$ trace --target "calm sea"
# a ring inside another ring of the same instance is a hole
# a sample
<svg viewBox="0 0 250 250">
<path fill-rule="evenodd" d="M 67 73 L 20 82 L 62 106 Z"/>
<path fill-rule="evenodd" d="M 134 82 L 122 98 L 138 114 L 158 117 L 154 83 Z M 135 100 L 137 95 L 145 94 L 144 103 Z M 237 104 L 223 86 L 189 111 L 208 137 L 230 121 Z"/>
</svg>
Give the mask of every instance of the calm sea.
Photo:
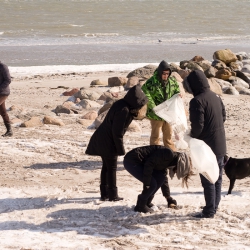
<svg viewBox="0 0 250 250">
<path fill-rule="evenodd" d="M 11 66 L 73 65 L 121 64 L 134 63 L 147 63 L 158 62 L 164 59 L 168 61 L 177 61 L 188 59 L 198 54 L 210 60 L 214 51 L 220 49 L 229 48 L 236 52 L 243 51 L 250 52 L 250 0 L 140 0 L 4 0 L 0 0 L 0 60 Z"/>
</svg>

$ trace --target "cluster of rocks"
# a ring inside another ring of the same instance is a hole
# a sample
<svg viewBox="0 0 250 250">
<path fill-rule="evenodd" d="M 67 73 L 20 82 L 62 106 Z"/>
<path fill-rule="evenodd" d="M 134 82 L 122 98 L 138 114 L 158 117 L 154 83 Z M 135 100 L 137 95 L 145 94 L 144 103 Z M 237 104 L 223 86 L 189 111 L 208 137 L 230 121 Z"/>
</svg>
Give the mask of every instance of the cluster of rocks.
<svg viewBox="0 0 250 250">
<path fill-rule="evenodd" d="M 124 97 L 124 96 L 130 88 L 138 84 L 143 85 L 153 74 L 157 67 L 154 65 L 148 65 L 134 70 L 128 73 L 127 77 L 110 77 L 106 83 L 98 79 L 94 80 L 90 83 L 90 87 L 86 88 L 84 87 L 80 89 L 76 88 L 63 92 L 63 96 L 70 96 L 62 105 L 58 105 L 53 111 L 55 116 L 48 115 L 31 117 L 25 122 L 19 123 L 23 127 L 29 127 L 40 126 L 44 124 L 51 124 L 61 126 L 65 124 L 59 117 L 74 116 L 77 122 L 87 128 L 91 128 L 95 129 L 99 127 L 113 103 L 118 100 Z M 250 95 L 250 55 L 244 52 L 234 53 L 229 49 L 214 51 L 212 62 L 206 60 L 200 56 L 196 56 L 189 60 L 181 61 L 179 65 L 172 63 L 170 64 L 172 71 L 171 76 L 175 77 L 180 87 L 180 91 L 185 99 L 185 91 L 183 87 L 183 81 L 189 74 L 193 70 L 197 69 L 202 70 L 208 79 L 211 90 L 220 95 L 224 93 L 236 95 L 243 94 Z M 128 129 L 136 133 L 141 131 L 139 124 L 134 120 Z"/>
</svg>

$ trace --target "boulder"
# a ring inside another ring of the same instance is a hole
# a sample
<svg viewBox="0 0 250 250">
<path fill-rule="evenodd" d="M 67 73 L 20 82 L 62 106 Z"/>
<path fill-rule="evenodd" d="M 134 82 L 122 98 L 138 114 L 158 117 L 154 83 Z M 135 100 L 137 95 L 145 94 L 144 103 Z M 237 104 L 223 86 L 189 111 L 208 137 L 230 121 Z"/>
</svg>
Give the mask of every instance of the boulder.
<svg viewBox="0 0 250 250">
<path fill-rule="evenodd" d="M 229 82 L 234 86 L 236 86 L 236 85 L 241 87 L 248 88 L 249 88 L 249 84 L 240 78 L 238 77 L 232 76 L 229 78 Z"/>
<path fill-rule="evenodd" d="M 46 124 L 48 124 L 60 126 L 64 126 L 65 124 L 59 119 L 49 116 L 45 116 L 43 119 L 43 123 Z"/>
<path fill-rule="evenodd" d="M 107 91 L 113 93 L 118 93 L 124 91 L 124 87 L 122 86 L 115 86 L 117 87 L 112 87 Z"/>
<path fill-rule="evenodd" d="M 227 88 L 232 86 L 233 85 L 229 82 L 221 79 L 215 78 L 213 79 L 220 85 L 222 89 L 227 87 Z"/>
<path fill-rule="evenodd" d="M 127 90 L 138 84 L 139 84 L 139 78 L 137 76 L 133 76 L 133 77 L 128 78 L 128 80 L 126 84 L 124 85 L 124 89 Z"/>
<path fill-rule="evenodd" d="M 217 70 L 218 69 L 216 69 L 212 66 L 211 66 L 206 70 L 204 71 L 204 75 L 205 74 L 207 78 L 215 77 Z"/>
<path fill-rule="evenodd" d="M 127 130 L 129 132 L 134 132 L 141 133 L 142 131 L 140 126 L 134 119 L 129 126 Z"/>
<path fill-rule="evenodd" d="M 71 96 L 78 92 L 80 90 L 77 88 L 73 88 L 72 90 L 63 92 L 62 95 L 65 96 Z"/>
<path fill-rule="evenodd" d="M 67 108 L 62 105 L 58 105 L 55 110 L 55 112 L 56 114 L 63 113 L 69 114 L 73 112 L 68 108 Z"/>
<path fill-rule="evenodd" d="M 219 60 L 214 60 L 211 65 L 212 66 L 218 70 L 227 68 L 227 65 L 223 62 Z"/>
<path fill-rule="evenodd" d="M 21 127 L 35 127 L 42 126 L 43 124 L 42 119 L 39 117 L 31 117 L 30 120 L 27 121 L 22 123 L 20 126 Z"/>
<path fill-rule="evenodd" d="M 94 80 L 89 84 L 92 86 L 104 86 L 109 85 L 107 83 L 102 81 L 98 79 Z"/>
<path fill-rule="evenodd" d="M 243 66 L 249 64 L 250 64 L 250 59 L 246 59 L 242 61 Z"/>
<path fill-rule="evenodd" d="M 81 90 L 74 94 L 75 99 L 76 98 L 79 98 L 80 100 L 87 99 L 93 101 L 97 100 L 99 98 L 100 94 L 94 91 L 89 89 L 85 89 L 81 88 Z"/>
<path fill-rule="evenodd" d="M 228 63 L 237 61 L 237 58 L 235 54 L 229 49 L 225 49 L 223 50 L 219 50 L 214 52 L 213 57 L 213 59 L 217 59 L 225 63 L 226 64 L 230 64 Z"/>
<path fill-rule="evenodd" d="M 98 112 L 98 116 L 99 115 L 109 109 L 110 109 L 110 108 L 113 104 L 115 101 L 114 100 L 110 100 L 110 101 L 104 104 L 103 107 L 100 108 Z"/>
<path fill-rule="evenodd" d="M 231 70 L 234 71 L 240 71 L 242 69 L 243 65 L 241 67 L 239 63 L 237 63 L 238 61 L 234 62 L 229 63 L 229 65 L 228 65 Z"/>
<path fill-rule="evenodd" d="M 245 64 L 242 69 L 241 71 L 244 73 L 250 73 L 250 64 Z"/>
<path fill-rule="evenodd" d="M 221 96 L 222 95 L 222 91 L 221 87 L 214 78 L 210 78 L 209 80 L 208 78 L 208 82 L 210 86 L 211 91 L 212 91 L 217 94 Z"/>
<path fill-rule="evenodd" d="M 230 70 L 226 69 L 221 69 L 217 71 L 215 75 L 215 77 L 220 79 L 227 80 L 232 76 L 232 72 Z"/>
<path fill-rule="evenodd" d="M 182 69 L 178 71 L 178 74 L 182 77 L 180 78 L 184 79 L 190 74 L 191 70 L 184 70 Z"/>
<path fill-rule="evenodd" d="M 196 63 L 192 61 L 190 61 L 186 64 L 184 65 L 186 66 L 185 69 L 190 69 L 191 71 L 195 70 L 199 70 L 204 71 L 203 68 Z"/>
<path fill-rule="evenodd" d="M 211 67 L 211 62 L 206 60 L 202 60 L 204 61 L 196 62 L 201 68 L 202 66 L 203 71 L 205 71 Z"/>
<path fill-rule="evenodd" d="M 93 124 L 96 129 L 100 126 L 106 116 L 106 115 L 108 112 L 108 110 L 105 111 L 98 116 L 95 120 Z"/>
<path fill-rule="evenodd" d="M 82 101 L 78 103 L 77 106 L 80 106 L 85 109 L 91 109 L 100 108 L 101 105 L 98 103 L 94 101 L 83 99 L 84 100 L 80 100 Z"/>
<path fill-rule="evenodd" d="M 195 56 L 190 60 L 196 62 L 200 62 L 204 60 L 205 59 L 201 56 Z"/>
<path fill-rule="evenodd" d="M 138 68 L 130 72 L 127 76 L 127 78 L 134 77 L 132 76 L 137 76 L 138 78 L 147 79 L 151 77 L 156 69 L 157 69 L 157 66 L 153 65 L 147 65 L 141 68 Z"/>
<path fill-rule="evenodd" d="M 90 125 L 91 127 L 91 125 L 93 122 L 93 120 L 83 119 L 78 119 L 77 122 L 81 124 L 81 126 L 82 124 L 84 128 L 88 128 Z"/>
<path fill-rule="evenodd" d="M 122 86 L 126 84 L 127 82 L 127 78 L 123 77 L 111 77 L 109 78 L 108 79 L 108 85 L 109 87 Z"/>
<path fill-rule="evenodd" d="M 235 95 L 239 95 L 239 92 L 234 88 L 236 87 L 230 86 L 232 87 L 227 87 L 224 91 L 225 94 Z"/>
<path fill-rule="evenodd" d="M 180 61 L 180 68 L 185 70 L 186 68 L 186 66 L 189 62 L 189 60 L 182 60 L 184 61 Z"/>
<path fill-rule="evenodd" d="M 9 109 L 9 111 L 15 111 L 20 113 L 24 111 L 24 108 L 20 106 L 12 105 Z"/>
<path fill-rule="evenodd" d="M 91 111 L 82 116 L 82 119 L 90 120 L 94 120 L 98 117 L 98 113 L 95 111 Z"/>
<path fill-rule="evenodd" d="M 76 104 L 70 101 L 67 101 L 63 103 L 62 106 L 68 109 L 73 109 L 77 108 Z"/>
<path fill-rule="evenodd" d="M 178 65 L 174 63 L 170 63 L 170 68 L 172 72 L 179 72 L 177 71 L 181 70 L 180 66 L 178 66 Z"/>
<path fill-rule="evenodd" d="M 244 73 L 240 71 L 234 71 L 236 72 L 236 76 L 240 78 L 249 84 L 250 84 L 250 80 L 245 73 Z"/>
<path fill-rule="evenodd" d="M 242 60 L 249 59 L 250 59 L 249 55 L 245 52 L 239 52 L 235 53 L 237 57 L 237 55 L 238 55 L 242 57 L 244 59 Z"/>
<path fill-rule="evenodd" d="M 236 53 L 237 60 L 242 61 L 243 60 L 243 56 L 241 55 L 237 55 Z"/>
<path fill-rule="evenodd" d="M 240 94 L 246 95 L 250 95 L 250 89 L 245 88 L 241 86 L 236 85 L 234 86 L 239 93 Z"/>
<path fill-rule="evenodd" d="M 20 126 L 23 122 L 22 120 L 18 118 L 13 118 L 15 119 L 11 119 L 10 122 L 12 125 L 12 126 L 16 127 Z"/>
<path fill-rule="evenodd" d="M 180 84 L 183 80 L 183 78 L 176 72 L 172 72 L 171 76 L 175 78 L 177 82 L 180 82 Z"/>
</svg>

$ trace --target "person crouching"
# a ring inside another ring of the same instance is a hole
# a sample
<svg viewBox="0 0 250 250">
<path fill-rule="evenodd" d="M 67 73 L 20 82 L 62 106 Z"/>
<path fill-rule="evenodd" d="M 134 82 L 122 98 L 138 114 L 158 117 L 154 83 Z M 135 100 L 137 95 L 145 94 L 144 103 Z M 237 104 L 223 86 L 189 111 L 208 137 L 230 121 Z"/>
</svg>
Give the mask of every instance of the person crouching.
<svg viewBox="0 0 250 250">
<path fill-rule="evenodd" d="M 193 173 L 191 167 L 191 163 L 188 156 L 184 153 L 179 152 L 175 152 L 168 148 L 164 146 L 156 145 L 150 145 L 136 148 L 130 151 L 125 155 L 123 163 L 125 168 L 130 174 L 143 183 L 143 188 L 142 192 L 138 196 L 137 203 L 133 211 L 139 212 L 146 213 L 154 211 L 150 207 L 154 206 L 151 203 L 157 190 L 161 187 L 165 179 L 168 169 L 171 179 L 176 174 L 178 179 L 182 178 L 182 184 L 188 186 L 188 181 Z"/>
</svg>

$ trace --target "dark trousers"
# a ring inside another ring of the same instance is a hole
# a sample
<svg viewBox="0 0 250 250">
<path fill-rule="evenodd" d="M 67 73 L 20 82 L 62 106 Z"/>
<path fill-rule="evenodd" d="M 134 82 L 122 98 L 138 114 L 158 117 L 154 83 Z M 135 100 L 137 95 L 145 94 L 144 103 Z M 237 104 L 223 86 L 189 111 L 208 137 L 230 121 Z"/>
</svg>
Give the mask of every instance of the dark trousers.
<svg viewBox="0 0 250 250">
<path fill-rule="evenodd" d="M 104 186 L 108 186 L 108 189 L 114 190 L 117 188 L 116 185 L 116 180 L 117 162 L 117 156 L 109 157 L 101 156 L 103 164 L 102 167 L 101 171 L 101 175 L 100 180 L 101 178 L 101 182 L 100 184 Z"/>
<path fill-rule="evenodd" d="M 146 190 L 145 191 L 144 189 L 140 195 L 140 199 L 144 200 L 148 200 L 149 197 L 155 194 L 160 187 L 161 187 L 164 182 L 165 178 L 165 176 L 164 172 L 160 171 L 154 170 L 152 174 L 151 182 L 150 184 L 150 188 Z M 133 176 L 141 182 L 143 182 L 143 174 L 144 166 L 139 164 L 135 164 L 132 162 L 128 161 L 125 159 L 123 163 L 124 164 L 124 168 Z"/>
<path fill-rule="evenodd" d="M 8 97 L 9 96 L 0 96 L 0 114 L 2 117 L 5 124 L 8 123 L 10 123 L 9 117 L 6 110 L 5 101 Z"/>
<path fill-rule="evenodd" d="M 218 208 L 221 198 L 222 175 L 222 171 L 224 166 L 224 161 L 223 157 L 219 157 L 221 158 L 217 158 L 217 160 L 219 168 L 219 177 L 215 184 L 210 183 L 204 176 L 200 174 L 200 177 L 202 185 L 203 186 L 205 199 L 206 205 L 203 209 L 203 214 L 210 216 L 215 214 Z"/>
</svg>

